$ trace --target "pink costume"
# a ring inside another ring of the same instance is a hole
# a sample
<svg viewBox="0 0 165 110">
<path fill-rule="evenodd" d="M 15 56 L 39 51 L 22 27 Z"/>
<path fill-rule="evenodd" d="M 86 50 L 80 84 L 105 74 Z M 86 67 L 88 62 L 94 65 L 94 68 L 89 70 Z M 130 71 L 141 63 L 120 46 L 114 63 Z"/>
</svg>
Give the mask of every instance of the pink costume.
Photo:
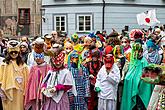
<svg viewBox="0 0 165 110">
<path fill-rule="evenodd" d="M 28 79 L 26 91 L 25 100 L 24 107 L 25 105 L 25 110 L 28 110 L 31 106 L 32 108 L 32 110 L 39 110 L 41 108 L 43 100 L 41 92 L 41 83 L 43 79 L 46 75 L 47 72 L 51 69 L 50 65 L 49 65 L 45 63 L 44 63 L 40 65 L 32 66 L 32 67 L 30 71 L 30 74 Z"/>
</svg>

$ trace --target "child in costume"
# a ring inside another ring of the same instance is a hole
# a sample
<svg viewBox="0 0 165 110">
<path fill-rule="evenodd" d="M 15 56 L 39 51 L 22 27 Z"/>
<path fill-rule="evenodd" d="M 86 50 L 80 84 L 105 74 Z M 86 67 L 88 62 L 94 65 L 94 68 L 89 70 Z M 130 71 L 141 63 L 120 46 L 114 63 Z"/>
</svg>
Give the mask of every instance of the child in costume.
<svg viewBox="0 0 165 110">
<path fill-rule="evenodd" d="M 122 46 L 118 45 L 116 45 L 113 50 L 114 60 L 115 64 L 116 62 L 120 70 L 120 76 L 122 74 L 122 70 L 124 66 L 126 58 L 125 60 L 125 58 Z"/>
<path fill-rule="evenodd" d="M 68 57 L 71 51 L 72 53 L 73 49 L 73 46 L 70 42 L 66 42 L 64 45 L 65 54 L 64 65 L 68 66 L 67 65 L 68 61 Z"/>
<path fill-rule="evenodd" d="M 103 64 L 103 63 L 100 59 L 100 54 L 101 56 L 99 49 L 95 48 L 96 49 L 91 50 L 91 54 L 92 60 L 84 64 L 83 66 L 85 66 L 89 72 L 90 86 L 90 95 L 91 95 L 88 99 L 88 110 L 97 110 L 98 102 L 97 92 L 95 91 L 94 90 L 95 85 L 96 81 L 97 75 Z"/>
<path fill-rule="evenodd" d="M 121 43 L 121 44 L 123 47 L 124 55 L 129 62 L 130 62 L 131 48 L 129 39 L 127 37 L 123 37 Z"/>
<path fill-rule="evenodd" d="M 69 110 L 69 101 L 67 93 L 67 91 L 73 87 L 74 87 L 74 82 L 73 77 L 71 73 L 64 65 L 64 61 L 65 53 L 62 51 L 61 50 L 58 44 L 54 44 L 52 49 L 51 49 L 54 54 L 55 55 L 51 56 L 51 62 L 52 70 L 48 71 L 48 72 L 45 78 L 43 79 L 42 84 L 42 91 L 44 95 L 46 97 L 45 101 L 43 105 L 43 110 Z M 75 94 L 76 96 L 76 92 L 74 92 Z M 54 46 L 55 45 L 57 46 Z"/>
<path fill-rule="evenodd" d="M 89 62 L 91 59 L 90 54 L 89 56 L 90 48 L 92 44 L 93 43 L 92 38 L 88 37 L 86 37 L 85 36 L 84 41 L 83 47 L 84 46 L 82 53 L 81 51 L 82 57 L 82 62 L 83 64 Z"/>
<path fill-rule="evenodd" d="M 90 94 L 89 89 L 89 74 L 86 68 L 84 67 L 80 64 L 81 62 L 81 56 L 75 51 L 74 51 L 69 55 L 68 60 L 68 67 L 72 74 L 75 81 L 76 88 L 77 92 L 77 96 L 74 96 L 73 93 L 70 92 L 68 93 L 70 105 L 70 110 L 85 110 L 89 109 L 87 107 L 87 101 L 89 100 L 87 100 Z"/>
<path fill-rule="evenodd" d="M 156 45 L 152 39 L 150 39 L 146 42 L 147 48 L 147 49 L 144 53 L 144 57 L 147 59 L 148 63 L 160 64 L 162 59 L 162 54 L 161 56 L 158 52 L 158 45 Z"/>
<path fill-rule="evenodd" d="M 7 53 L 8 51 L 6 58 L 5 58 L 3 63 L 0 66 L 0 89 L 2 90 L 1 93 L 2 97 L 1 95 L 3 105 L 3 109 L 6 110 L 14 110 L 12 109 L 19 110 L 24 110 L 24 106 L 23 102 L 24 102 L 25 89 L 29 72 L 28 69 L 27 65 L 25 64 L 21 58 L 20 53 L 20 49 L 19 44 L 20 44 L 19 42 L 15 40 L 12 40 L 8 42 L 7 47 Z"/>
<path fill-rule="evenodd" d="M 74 50 L 75 50 L 79 52 L 81 52 L 83 50 L 83 46 L 80 44 L 79 43 L 79 38 L 77 33 L 74 33 L 71 37 L 71 41 L 73 45 Z"/>
<path fill-rule="evenodd" d="M 33 65 L 30 70 L 30 74 L 29 75 L 27 84 L 26 89 L 25 100 L 24 107 L 25 105 L 25 110 L 40 110 L 42 107 L 43 101 L 44 103 L 43 97 L 41 91 L 41 83 L 43 79 L 46 75 L 47 73 L 51 68 L 51 66 L 44 61 L 44 53 L 34 53 L 34 60 L 36 61 L 37 65 Z"/>
<path fill-rule="evenodd" d="M 117 92 L 118 84 L 120 80 L 120 71 L 116 63 L 114 63 L 114 58 L 112 53 L 112 49 L 114 49 L 110 46 L 107 46 L 104 51 L 104 56 L 103 61 L 104 59 L 104 64 L 100 70 L 97 75 L 97 77 L 95 85 L 95 91 L 98 92 L 98 98 L 99 96 L 98 105 L 98 110 L 116 110 L 117 98 Z"/>
</svg>

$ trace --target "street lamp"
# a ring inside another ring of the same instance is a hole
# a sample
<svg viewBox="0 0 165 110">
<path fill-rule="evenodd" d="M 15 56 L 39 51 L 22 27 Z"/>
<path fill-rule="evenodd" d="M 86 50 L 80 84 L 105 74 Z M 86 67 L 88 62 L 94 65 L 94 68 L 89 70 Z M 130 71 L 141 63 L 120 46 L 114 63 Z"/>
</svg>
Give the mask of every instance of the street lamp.
<svg viewBox="0 0 165 110">
<path fill-rule="evenodd" d="M 42 8 L 40 9 L 41 13 L 41 20 L 40 18 L 41 22 L 41 27 L 40 25 L 41 29 L 41 37 L 43 35 L 42 30 L 42 25 L 43 17 L 45 14 L 45 9 Z"/>
</svg>

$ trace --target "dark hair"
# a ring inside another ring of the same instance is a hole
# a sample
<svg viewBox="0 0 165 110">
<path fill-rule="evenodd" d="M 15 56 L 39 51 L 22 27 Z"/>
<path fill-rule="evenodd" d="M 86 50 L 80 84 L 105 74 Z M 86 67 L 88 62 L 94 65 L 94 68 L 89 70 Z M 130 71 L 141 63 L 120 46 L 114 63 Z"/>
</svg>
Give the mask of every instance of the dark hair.
<svg viewBox="0 0 165 110">
<path fill-rule="evenodd" d="M 16 62 L 18 66 L 19 66 L 24 64 L 24 60 L 23 62 L 21 55 L 20 57 L 20 52 L 17 58 L 16 57 Z M 5 62 L 7 64 L 9 64 L 12 59 L 13 58 L 9 55 L 8 51 L 7 53 L 4 60 L 2 61 Z"/>
</svg>

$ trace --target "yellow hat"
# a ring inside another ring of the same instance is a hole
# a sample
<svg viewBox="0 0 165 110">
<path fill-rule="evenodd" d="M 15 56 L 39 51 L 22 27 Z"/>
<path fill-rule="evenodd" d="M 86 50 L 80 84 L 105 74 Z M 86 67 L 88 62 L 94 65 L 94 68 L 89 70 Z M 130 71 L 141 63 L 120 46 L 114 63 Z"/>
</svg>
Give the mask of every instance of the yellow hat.
<svg viewBox="0 0 165 110">
<path fill-rule="evenodd" d="M 9 53 L 13 51 L 15 51 L 19 52 L 20 50 L 20 42 L 19 42 L 15 40 L 10 40 L 7 45 L 7 49 Z"/>
</svg>

